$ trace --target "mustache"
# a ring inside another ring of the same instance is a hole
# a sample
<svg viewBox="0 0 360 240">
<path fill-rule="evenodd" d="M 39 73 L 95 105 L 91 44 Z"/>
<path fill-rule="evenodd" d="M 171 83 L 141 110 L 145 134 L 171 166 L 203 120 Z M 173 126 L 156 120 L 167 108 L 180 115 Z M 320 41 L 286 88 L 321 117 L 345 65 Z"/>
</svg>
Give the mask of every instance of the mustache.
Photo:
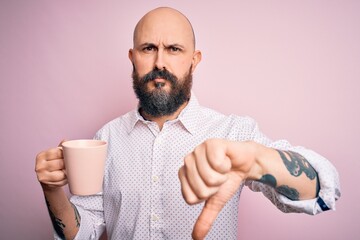
<svg viewBox="0 0 360 240">
<path fill-rule="evenodd" d="M 146 83 L 153 80 L 157 78 L 161 78 L 169 81 L 174 84 L 178 81 L 177 77 L 165 69 L 161 70 L 157 69 L 155 69 L 153 70 L 142 77 L 141 80 L 145 83 Z"/>
</svg>

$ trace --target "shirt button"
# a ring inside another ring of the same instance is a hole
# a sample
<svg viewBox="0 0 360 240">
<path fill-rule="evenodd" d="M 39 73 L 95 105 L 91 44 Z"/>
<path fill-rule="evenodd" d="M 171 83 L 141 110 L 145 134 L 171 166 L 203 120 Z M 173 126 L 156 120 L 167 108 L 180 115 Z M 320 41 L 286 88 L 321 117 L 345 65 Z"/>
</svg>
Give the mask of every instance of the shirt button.
<svg viewBox="0 0 360 240">
<path fill-rule="evenodd" d="M 158 182 L 159 181 L 159 177 L 155 175 L 152 177 L 153 182 Z"/>
<path fill-rule="evenodd" d="M 161 138 L 159 137 L 155 139 L 155 143 L 157 144 L 161 144 L 162 142 Z"/>
<path fill-rule="evenodd" d="M 159 216 L 155 214 L 152 214 L 151 217 L 152 221 L 158 221 L 159 220 Z"/>
</svg>

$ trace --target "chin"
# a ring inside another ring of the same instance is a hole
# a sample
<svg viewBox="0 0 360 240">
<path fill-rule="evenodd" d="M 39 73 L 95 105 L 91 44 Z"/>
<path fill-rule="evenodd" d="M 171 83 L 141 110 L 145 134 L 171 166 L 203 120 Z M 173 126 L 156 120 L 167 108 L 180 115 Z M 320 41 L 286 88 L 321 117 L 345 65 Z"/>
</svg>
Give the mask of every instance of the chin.
<svg viewBox="0 0 360 240">
<path fill-rule="evenodd" d="M 166 85 L 161 87 L 157 87 L 153 85 L 148 87 L 148 92 L 151 93 L 168 93 L 168 95 L 171 91 L 171 87 Z"/>
</svg>

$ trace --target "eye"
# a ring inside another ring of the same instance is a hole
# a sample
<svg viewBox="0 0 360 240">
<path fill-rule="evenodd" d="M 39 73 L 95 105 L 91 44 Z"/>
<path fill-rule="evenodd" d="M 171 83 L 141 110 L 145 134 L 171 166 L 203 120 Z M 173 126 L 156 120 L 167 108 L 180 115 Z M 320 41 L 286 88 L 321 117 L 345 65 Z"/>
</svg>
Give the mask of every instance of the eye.
<svg viewBox="0 0 360 240">
<path fill-rule="evenodd" d="M 152 46 L 147 46 L 143 48 L 144 53 L 145 52 L 149 52 L 156 51 L 156 47 Z"/>
<path fill-rule="evenodd" d="M 182 50 L 179 48 L 174 46 L 170 46 L 172 47 L 169 47 L 169 50 L 172 52 L 179 52 Z"/>
</svg>

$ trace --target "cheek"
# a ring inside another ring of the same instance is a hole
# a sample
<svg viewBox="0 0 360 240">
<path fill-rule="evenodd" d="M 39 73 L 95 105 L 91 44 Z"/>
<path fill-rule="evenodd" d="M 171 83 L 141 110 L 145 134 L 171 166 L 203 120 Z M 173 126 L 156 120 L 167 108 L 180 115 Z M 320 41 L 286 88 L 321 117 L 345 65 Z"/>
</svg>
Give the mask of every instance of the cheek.
<svg viewBox="0 0 360 240">
<path fill-rule="evenodd" d="M 173 60 L 169 69 L 168 70 L 174 74 L 179 78 L 181 78 L 188 73 L 190 68 L 192 64 L 191 60 L 190 60 L 186 58 L 182 59 L 173 59 Z"/>
<path fill-rule="evenodd" d="M 188 60 L 183 60 L 178 62 L 175 68 L 176 70 L 175 69 L 176 73 L 176 76 L 181 78 L 188 74 L 190 68 L 192 64 L 192 62 Z"/>
<path fill-rule="evenodd" d="M 152 62 L 151 59 L 141 58 L 142 57 L 137 57 L 135 58 L 133 63 L 140 77 L 141 77 L 148 73 L 152 70 L 153 70 L 153 66 L 151 62 Z"/>
</svg>

